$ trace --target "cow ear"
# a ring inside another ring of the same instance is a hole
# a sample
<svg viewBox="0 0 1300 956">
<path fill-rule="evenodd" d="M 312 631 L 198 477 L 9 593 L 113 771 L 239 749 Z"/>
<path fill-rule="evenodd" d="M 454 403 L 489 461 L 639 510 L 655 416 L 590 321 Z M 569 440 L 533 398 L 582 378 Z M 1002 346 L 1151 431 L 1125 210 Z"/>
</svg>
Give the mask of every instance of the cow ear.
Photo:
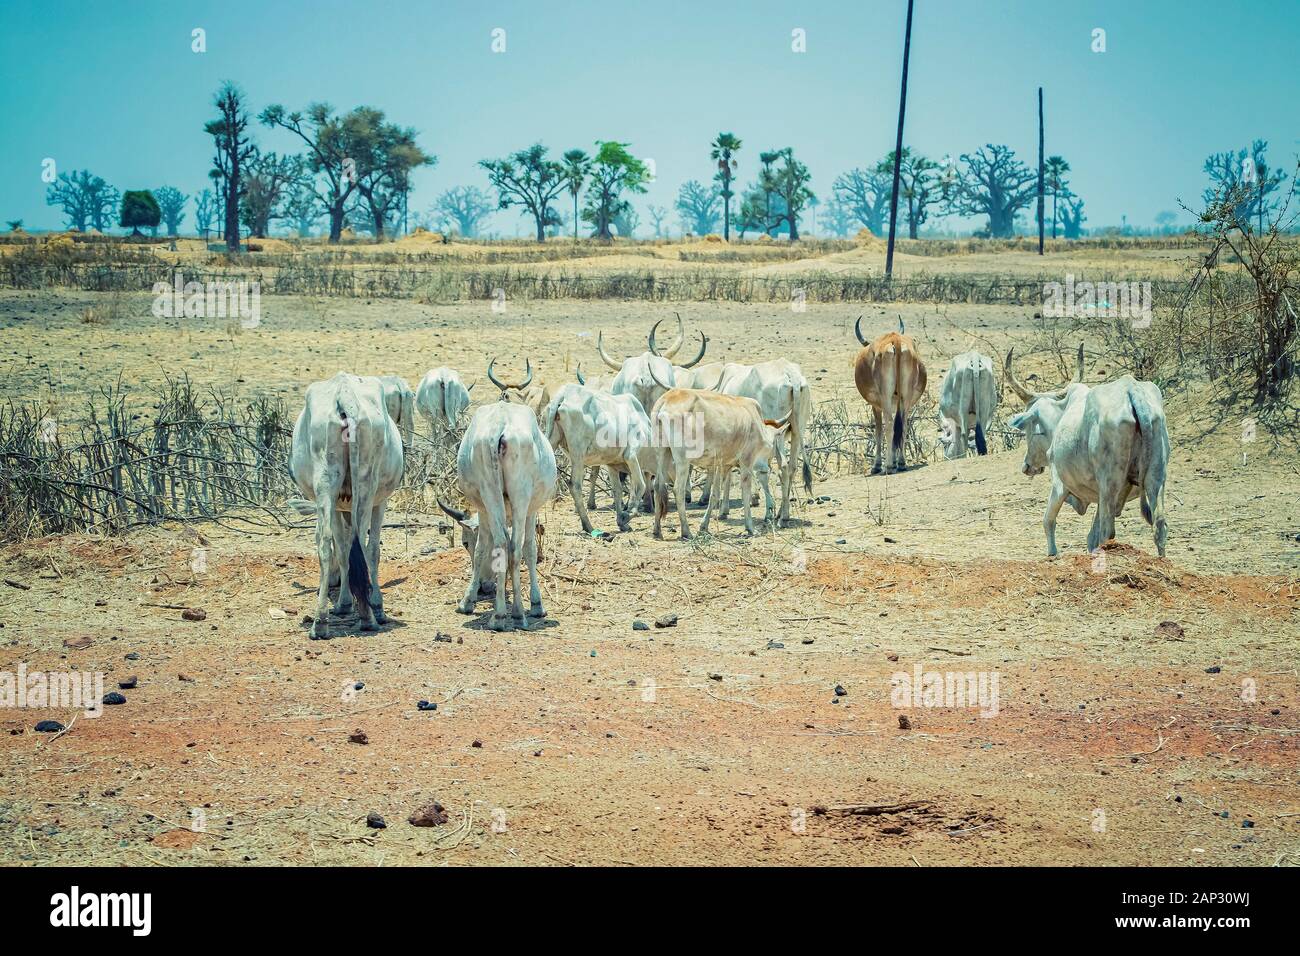
<svg viewBox="0 0 1300 956">
<path fill-rule="evenodd" d="M 1028 410 L 1017 414 L 1008 421 L 1008 425 L 1012 428 L 1022 431 L 1027 431 L 1027 427 L 1032 416 Z"/>
</svg>

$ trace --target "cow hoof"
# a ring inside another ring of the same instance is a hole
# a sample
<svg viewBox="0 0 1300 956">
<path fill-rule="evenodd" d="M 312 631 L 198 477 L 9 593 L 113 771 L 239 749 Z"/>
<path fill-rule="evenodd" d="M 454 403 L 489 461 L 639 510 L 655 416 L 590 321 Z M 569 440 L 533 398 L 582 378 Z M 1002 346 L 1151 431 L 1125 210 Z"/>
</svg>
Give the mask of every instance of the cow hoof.
<svg viewBox="0 0 1300 956">
<path fill-rule="evenodd" d="M 502 632 L 511 630 L 513 625 L 508 617 L 504 617 L 498 618 L 494 617 L 490 622 L 490 626 L 493 631 Z"/>
<path fill-rule="evenodd" d="M 382 625 L 389 623 L 389 617 L 383 613 L 382 609 L 374 609 L 374 619 L 377 624 Z"/>
<path fill-rule="evenodd" d="M 318 625 L 314 624 L 310 632 L 309 636 L 311 640 L 329 640 L 328 625 Z"/>
<path fill-rule="evenodd" d="M 546 614 L 544 607 L 540 603 L 530 607 L 528 614 L 529 617 L 541 619 L 540 618 L 545 618 Z"/>
<path fill-rule="evenodd" d="M 475 606 L 471 603 L 461 602 L 456 605 L 456 611 L 461 614 L 468 615 L 475 613 Z"/>
<path fill-rule="evenodd" d="M 882 469 L 878 464 L 872 467 L 870 474 L 873 475 L 878 475 L 882 473 Z"/>
</svg>

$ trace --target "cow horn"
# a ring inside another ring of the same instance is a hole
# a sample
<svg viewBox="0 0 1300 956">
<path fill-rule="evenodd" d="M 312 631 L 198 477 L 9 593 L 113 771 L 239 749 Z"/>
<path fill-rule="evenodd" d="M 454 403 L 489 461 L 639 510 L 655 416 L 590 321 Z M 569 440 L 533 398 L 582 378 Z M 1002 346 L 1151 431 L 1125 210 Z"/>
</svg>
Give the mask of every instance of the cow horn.
<svg viewBox="0 0 1300 956">
<path fill-rule="evenodd" d="M 1025 389 L 1016 377 L 1013 371 L 1012 363 L 1014 350 L 1014 346 L 1008 350 L 1004 364 L 1004 368 L 1008 384 L 1027 405 L 1033 403 L 1037 396 Z"/>
<path fill-rule="evenodd" d="M 526 357 L 526 377 L 524 381 L 515 387 L 517 389 L 521 391 L 527 388 L 532 382 L 534 374 L 531 368 L 531 359 Z"/>
<path fill-rule="evenodd" d="M 648 350 L 654 355 L 659 355 L 655 344 L 657 327 L 662 320 L 658 320 L 653 324 L 649 334 L 647 342 Z"/>
<path fill-rule="evenodd" d="M 449 516 L 459 522 L 465 521 L 467 517 L 467 512 L 457 510 L 449 506 L 441 498 L 437 498 L 437 502 L 440 508 Z"/>
<path fill-rule="evenodd" d="M 775 429 L 780 430 L 788 426 L 790 423 L 792 415 L 792 411 L 779 420 L 765 420 L 765 424 Z"/>
<path fill-rule="evenodd" d="M 707 346 L 708 339 L 702 331 L 698 331 L 701 341 L 699 352 L 695 358 L 691 361 L 682 365 L 683 368 L 691 368 L 698 364 L 704 356 Z"/>
<path fill-rule="evenodd" d="M 473 388 L 478 384 L 479 380 L 477 377 L 474 382 L 465 390 L 468 392 L 472 392 Z"/>
<path fill-rule="evenodd" d="M 511 387 L 503 383 L 494 376 L 493 369 L 497 357 L 493 357 L 490 362 L 487 371 L 487 375 L 492 384 L 496 386 L 503 393 Z"/>
<path fill-rule="evenodd" d="M 581 373 L 581 365 L 579 362 L 575 369 L 575 376 L 579 384 L 585 386 L 585 380 Z"/>
<path fill-rule="evenodd" d="M 608 367 L 616 371 L 620 371 L 622 366 L 609 357 L 603 348 L 603 332 L 598 332 L 597 345 L 598 354 Z"/>
<path fill-rule="evenodd" d="M 900 313 L 899 317 L 899 334 L 906 334 L 905 329 L 903 318 Z"/>
<path fill-rule="evenodd" d="M 679 313 L 675 312 L 678 328 L 676 342 L 668 348 L 664 354 L 665 358 L 672 359 L 679 352 L 685 341 L 683 321 Z"/>
<path fill-rule="evenodd" d="M 649 361 L 647 365 L 648 370 L 652 378 L 658 386 L 667 390 L 672 390 L 675 386 L 670 384 L 665 384 L 655 373 L 655 365 L 653 361 Z"/>
<path fill-rule="evenodd" d="M 863 336 L 860 331 L 860 320 L 864 316 L 860 315 L 855 323 L 854 329 L 855 335 L 861 345 L 865 347 L 869 345 L 868 341 Z"/>
</svg>

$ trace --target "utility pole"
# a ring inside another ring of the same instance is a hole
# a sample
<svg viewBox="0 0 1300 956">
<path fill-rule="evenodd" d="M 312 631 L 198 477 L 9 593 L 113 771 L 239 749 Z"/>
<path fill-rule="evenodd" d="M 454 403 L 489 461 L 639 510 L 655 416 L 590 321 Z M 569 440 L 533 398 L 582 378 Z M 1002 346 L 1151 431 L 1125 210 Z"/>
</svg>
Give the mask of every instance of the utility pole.
<svg viewBox="0 0 1300 956">
<path fill-rule="evenodd" d="M 1041 85 L 1038 89 L 1039 148 L 1037 199 L 1038 244 L 1038 252 L 1040 256 L 1044 255 L 1044 136 L 1043 103 L 1043 90 Z"/>
<path fill-rule="evenodd" d="M 892 278 L 892 267 L 895 242 L 900 175 L 901 155 L 903 147 L 903 139 L 911 34 L 913 14 L 913 0 L 908 0 L 899 112 L 893 174 L 893 187 L 891 196 L 890 219 L 886 265 L 886 278 Z"/>
</svg>

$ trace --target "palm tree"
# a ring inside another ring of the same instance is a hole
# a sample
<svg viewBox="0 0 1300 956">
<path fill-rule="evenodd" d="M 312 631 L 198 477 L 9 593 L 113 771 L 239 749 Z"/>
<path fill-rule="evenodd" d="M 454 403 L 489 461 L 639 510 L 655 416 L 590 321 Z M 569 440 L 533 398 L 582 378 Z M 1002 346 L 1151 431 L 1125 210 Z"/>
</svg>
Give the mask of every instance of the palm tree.
<svg viewBox="0 0 1300 956">
<path fill-rule="evenodd" d="M 724 204 L 724 240 L 729 242 L 731 183 L 738 164 L 732 155 L 742 147 L 741 140 L 730 133 L 720 133 L 711 145 L 711 158 L 717 162 L 718 170 L 716 176 L 722 184 L 721 192 Z"/>
<path fill-rule="evenodd" d="M 1046 185 L 1051 189 L 1053 198 L 1052 225 L 1052 239 L 1057 238 L 1057 195 L 1067 187 L 1063 176 L 1071 170 L 1068 162 L 1060 155 L 1049 157 L 1045 163 L 1045 177 Z"/>
<path fill-rule="evenodd" d="M 765 210 L 764 232 L 771 233 L 771 198 L 773 183 L 771 167 L 783 154 L 780 150 L 760 153 L 759 159 L 762 166 L 762 171 L 760 175 L 760 186 L 764 194 Z"/>
<path fill-rule="evenodd" d="M 574 239 L 576 243 L 579 219 L 578 212 L 578 197 L 587 174 L 590 168 L 590 158 L 582 149 L 571 149 L 563 154 L 562 175 L 567 184 L 567 188 L 573 198 L 574 214 Z"/>
</svg>

